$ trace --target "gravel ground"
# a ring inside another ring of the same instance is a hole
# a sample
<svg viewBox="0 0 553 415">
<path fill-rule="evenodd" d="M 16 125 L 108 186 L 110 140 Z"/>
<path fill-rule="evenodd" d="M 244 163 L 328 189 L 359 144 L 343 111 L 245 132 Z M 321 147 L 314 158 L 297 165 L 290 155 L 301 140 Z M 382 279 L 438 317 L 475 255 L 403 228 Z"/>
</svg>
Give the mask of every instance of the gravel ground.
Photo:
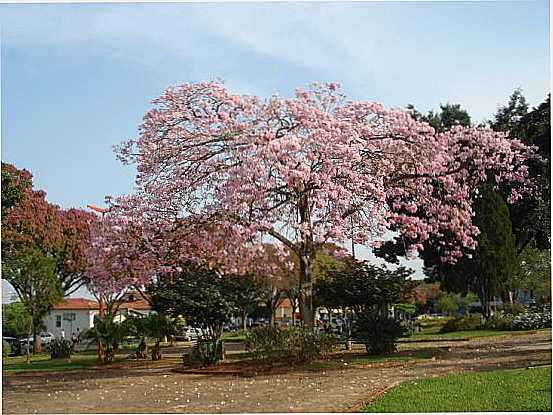
<svg viewBox="0 0 553 415">
<path fill-rule="evenodd" d="M 252 377 L 175 373 L 169 370 L 175 366 L 174 360 L 160 364 L 130 362 L 123 368 L 104 369 L 55 373 L 9 375 L 3 377 L 3 412 L 8 413 L 168 413 L 321 412 L 359 411 L 367 401 L 373 399 L 395 385 L 408 380 L 473 370 L 482 371 L 506 368 L 521 368 L 547 364 L 551 364 L 551 331 L 528 335 L 488 337 L 461 342 L 448 342 L 402 345 L 402 349 L 440 346 L 446 350 L 438 359 L 424 361 L 356 366 L 352 365 L 317 372 L 293 371 L 284 374 L 260 375 Z"/>
</svg>

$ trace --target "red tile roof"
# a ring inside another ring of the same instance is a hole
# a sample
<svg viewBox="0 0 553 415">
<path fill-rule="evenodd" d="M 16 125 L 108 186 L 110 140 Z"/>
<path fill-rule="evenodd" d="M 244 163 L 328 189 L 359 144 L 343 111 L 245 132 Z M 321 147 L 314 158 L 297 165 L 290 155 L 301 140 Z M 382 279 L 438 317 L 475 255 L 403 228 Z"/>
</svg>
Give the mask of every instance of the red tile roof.
<svg viewBox="0 0 553 415">
<path fill-rule="evenodd" d="M 82 298 L 67 298 L 63 301 L 53 306 L 53 310 L 93 310 L 98 309 L 98 302 L 93 300 Z"/>
<path fill-rule="evenodd" d="M 148 310 L 152 309 L 148 302 L 141 298 L 140 299 L 136 299 L 133 301 L 129 301 L 121 302 L 119 306 L 119 310 L 125 309 L 134 310 Z"/>
</svg>

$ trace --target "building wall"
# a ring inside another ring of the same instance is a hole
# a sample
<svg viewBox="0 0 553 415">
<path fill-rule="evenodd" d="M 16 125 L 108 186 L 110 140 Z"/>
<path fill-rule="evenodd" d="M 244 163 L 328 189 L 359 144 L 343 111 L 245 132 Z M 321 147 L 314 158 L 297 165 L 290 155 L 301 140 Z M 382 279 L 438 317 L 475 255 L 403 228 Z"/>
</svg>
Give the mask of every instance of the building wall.
<svg viewBox="0 0 553 415">
<path fill-rule="evenodd" d="M 290 306 L 283 306 L 281 305 L 276 309 L 275 314 L 275 318 L 278 319 L 291 319 L 292 315 L 292 307 Z"/>
<path fill-rule="evenodd" d="M 52 333 L 56 338 L 60 338 L 62 329 L 64 330 L 66 339 L 70 339 L 73 332 L 77 333 L 77 327 L 80 333 L 82 333 L 93 326 L 93 315 L 99 312 L 92 310 L 52 310 L 44 317 L 43 321 L 47 331 Z M 67 321 L 64 316 L 68 317 L 70 314 L 74 314 L 75 319 L 72 321 Z M 61 325 L 60 327 L 55 323 L 61 319 Z"/>
</svg>

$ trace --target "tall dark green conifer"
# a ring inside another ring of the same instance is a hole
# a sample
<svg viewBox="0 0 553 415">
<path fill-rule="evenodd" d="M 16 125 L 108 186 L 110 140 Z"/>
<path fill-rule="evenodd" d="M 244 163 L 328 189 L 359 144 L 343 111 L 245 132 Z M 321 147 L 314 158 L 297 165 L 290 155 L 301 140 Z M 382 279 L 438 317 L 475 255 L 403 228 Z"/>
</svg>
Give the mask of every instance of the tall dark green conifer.
<svg viewBox="0 0 553 415">
<path fill-rule="evenodd" d="M 476 209 L 475 224 L 481 232 L 477 239 L 478 245 L 476 251 L 472 254 L 472 258 L 464 257 L 456 264 L 446 266 L 443 270 L 444 285 L 447 290 L 465 292 L 472 291 L 476 293 L 480 299 L 485 317 L 489 318 L 491 309 L 490 304 L 494 297 L 504 296 L 507 282 L 515 271 L 517 266 L 517 256 L 508 207 L 502 197 L 490 187 L 482 187 L 481 196 L 476 202 Z"/>
</svg>

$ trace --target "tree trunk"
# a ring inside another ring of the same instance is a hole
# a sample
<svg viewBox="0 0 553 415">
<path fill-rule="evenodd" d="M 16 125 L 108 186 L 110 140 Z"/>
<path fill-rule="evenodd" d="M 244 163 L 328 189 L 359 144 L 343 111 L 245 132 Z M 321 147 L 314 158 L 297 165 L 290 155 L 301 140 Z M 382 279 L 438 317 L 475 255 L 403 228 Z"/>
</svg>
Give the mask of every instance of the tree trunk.
<svg viewBox="0 0 553 415">
<path fill-rule="evenodd" d="M 152 347 L 152 351 L 151 355 L 152 361 L 156 361 L 161 360 L 162 354 L 161 355 L 160 339 L 156 339 L 156 342 L 153 348 Z"/>
<path fill-rule="evenodd" d="M 27 343 L 26 354 L 26 361 L 28 365 L 30 362 L 30 343 L 29 339 L 31 336 L 33 332 L 32 327 L 32 322 L 29 323 L 29 328 L 26 343 Z"/>
<path fill-rule="evenodd" d="M 242 330 L 245 331 L 247 330 L 247 313 L 244 309 L 242 312 Z"/>
<path fill-rule="evenodd" d="M 33 324 L 34 344 L 34 345 L 33 349 L 35 354 L 41 353 L 42 350 L 41 343 L 40 331 L 41 321 L 35 321 Z"/>
<path fill-rule="evenodd" d="M 298 296 L 302 321 L 305 327 L 312 331 L 314 326 L 314 315 L 312 293 L 312 286 L 311 263 L 314 258 L 315 254 L 313 239 L 311 232 L 311 215 L 308 194 L 301 195 L 298 207 L 298 211 L 300 218 L 300 223 L 307 226 L 310 230 L 301 232 L 301 241 L 299 244 L 297 253 L 299 258 L 299 294 Z"/>
<path fill-rule="evenodd" d="M 491 315 L 491 305 L 489 299 L 485 298 L 482 302 L 483 314 L 485 319 L 488 320 L 490 319 Z"/>
<path fill-rule="evenodd" d="M 303 323 L 305 327 L 312 330 L 314 325 L 314 314 L 312 298 L 312 278 L 310 270 L 310 259 L 308 255 L 302 255 L 300 258 L 300 274 L 299 301 L 301 317 Z"/>
<path fill-rule="evenodd" d="M 143 359 L 147 358 L 147 346 L 144 337 L 141 337 L 140 343 L 137 350 L 136 355 L 137 359 Z"/>
<path fill-rule="evenodd" d="M 103 347 L 99 338 L 97 338 L 97 354 L 99 365 L 103 365 L 105 362 L 105 354 L 103 348 Z M 105 318 L 104 317 L 104 305 L 103 296 L 100 294 L 98 298 L 99 308 L 99 313 L 98 317 L 101 319 Z"/>
<path fill-rule="evenodd" d="M 225 349 L 224 344 L 222 340 L 217 340 L 217 359 L 221 361 L 224 361 L 225 357 Z"/>
</svg>

